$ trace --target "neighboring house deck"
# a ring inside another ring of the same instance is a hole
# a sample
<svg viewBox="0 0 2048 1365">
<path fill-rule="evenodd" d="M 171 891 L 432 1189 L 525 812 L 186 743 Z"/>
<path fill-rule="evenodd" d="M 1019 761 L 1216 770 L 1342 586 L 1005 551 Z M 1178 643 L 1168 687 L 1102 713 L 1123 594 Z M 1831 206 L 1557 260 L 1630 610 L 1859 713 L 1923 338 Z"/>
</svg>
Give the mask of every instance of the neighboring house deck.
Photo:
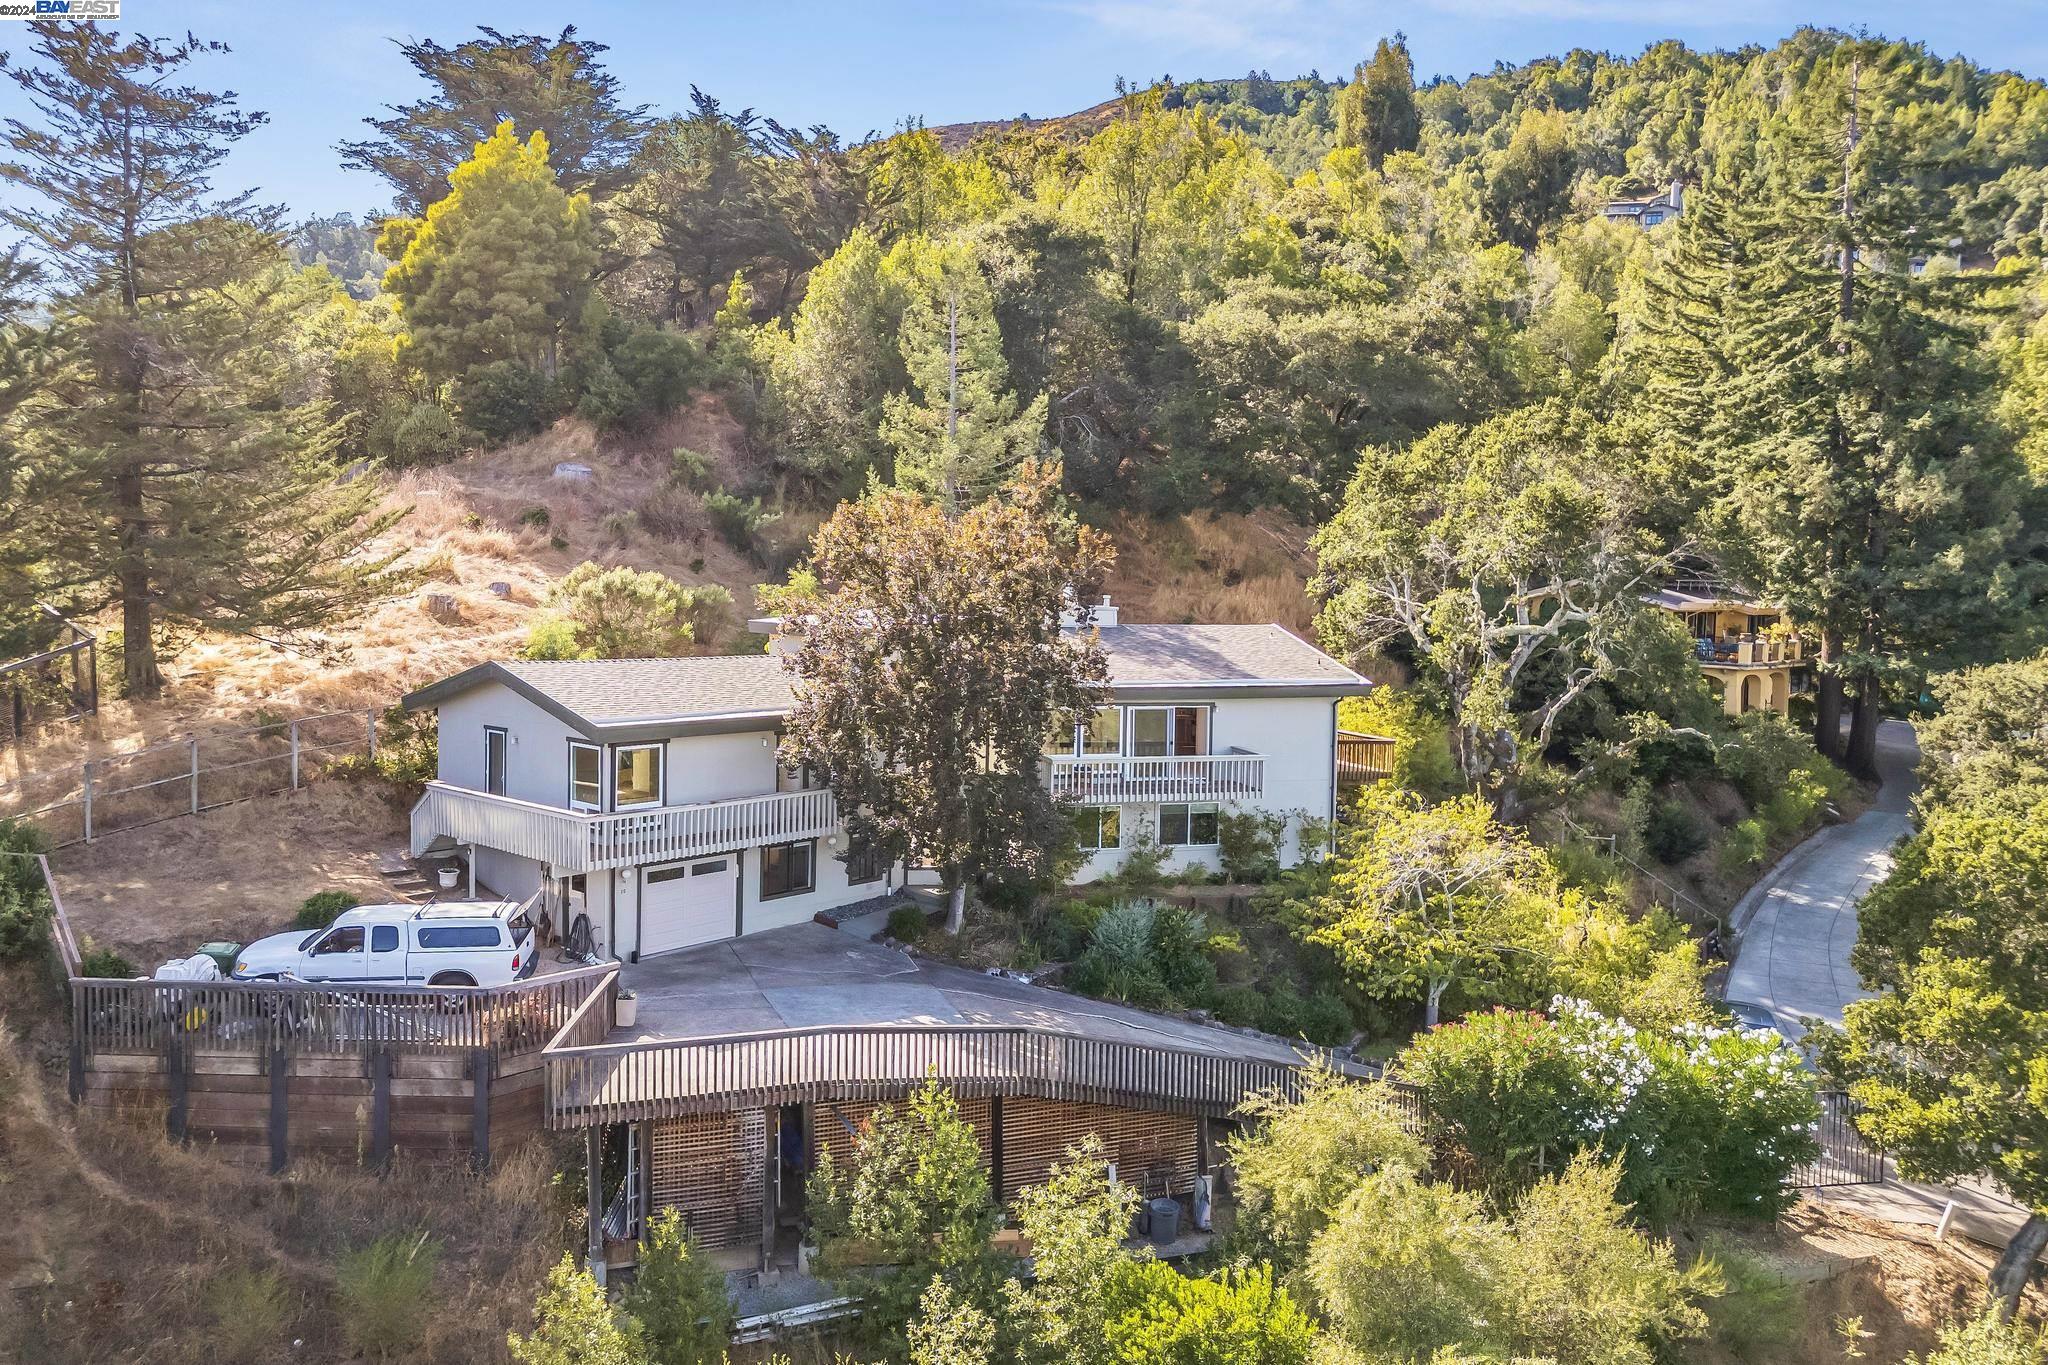
<svg viewBox="0 0 2048 1365">
<path fill-rule="evenodd" d="M 439 712 L 439 771 L 413 812 L 413 851 L 461 850 L 484 885 L 515 899 L 539 893 L 558 928 L 586 919 L 600 955 L 628 960 L 805 922 L 818 913 L 886 895 L 929 875 L 882 859 L 852 842 L 832 795 L 812 775 L 779 766 L 780 731 L 796 703 L 787 661 L 769 652 L 752 656 L 484 664 L 410 694 L 405 705 Z M 1226 811 L 1261 810 L 1284 818 L 1283 863 L 1301 859 L 1300 828 L 1335 816 L 1339 785 L 1362 776 L 1363 747 L 1341 749 L 1335 704 L 1369 689 L 1368 681 L 1277 625 L 1123 625 L 1107 604 L 1094 614 L 1110 675 L 1111 703 L 1048 744 L 1041 775 L 1055 798 L 1075 810 L 1083 882 L 1114 873 L 1140 839 L 1157 839 L 1175 866 L 1220 868 L 1219 817 Z"/>
<path fill-rule="evenodd" d="M 1724 711 L 1731 716 L 1762 708 L 1787 713 L 1791 696 L 1806 690 L 1809 668 L 1804 640 L 1785 620 L 1782 608 L 1759 600 L 1735 586 L 1710 577 L 1679 578 L 1644 600 L 1681 618 L 1693 637 L 1700 670 L 1720 688 Z"/>
</svg>

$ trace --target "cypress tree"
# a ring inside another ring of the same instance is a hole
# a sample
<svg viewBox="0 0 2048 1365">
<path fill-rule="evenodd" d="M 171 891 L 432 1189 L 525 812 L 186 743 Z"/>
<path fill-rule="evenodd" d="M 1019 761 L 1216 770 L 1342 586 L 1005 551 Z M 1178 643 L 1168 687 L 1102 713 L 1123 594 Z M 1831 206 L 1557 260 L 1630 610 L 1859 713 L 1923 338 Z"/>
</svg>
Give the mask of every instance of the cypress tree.
<svg viewBox="0 0 2048 1365">
<path fill-rule="evenodd" d="M 21 192 L 0 214 L 42 257 L 58 292 L 49 309 L 66 351 L 56 375 L 9 420 L 24 476 L 18 485 L 38 500 L 39 586 L 80 611 L 120 602 L 125 683 L 130 695 L 154 696 L 163 684 L 155 643 L 162 628 L 177 626 L 294 639 L 388 590 L 390 561 L 362 554 L 364 544 L 398 515 L 374 510 L 379 494 L 368 482 L 338 486 L 330 457 L 336 434 L 310 392 L 298 339 L 302 320 L 334 291 L 291 269 L 282 247 L 278 213 L 245 194 L 214 200 L 209 178 L 232 144 L 265 121 L 227 95 L 177 83 L 177 72 L 196 57 L 225 50 L 217 43 L 127 38 L 90 24 L 35 24 L 37 65 L 7 70 L 41 121 L 7 120 L 0 176 Z"/>
<path fill-rule="evenodd" d="M 1354 79 L 1338 94 L 1338 146 L 1363 148 L 1371 165 L 1377 170 L 1392 153 L 1416 149 L 1420 136 L 1420 117 L 1415 103 L 1413 66 L 1403 35 L 1397 33 L 1391 41 L 1381 38 L 1370 61 L 1355 67 Z"/>
</svg>

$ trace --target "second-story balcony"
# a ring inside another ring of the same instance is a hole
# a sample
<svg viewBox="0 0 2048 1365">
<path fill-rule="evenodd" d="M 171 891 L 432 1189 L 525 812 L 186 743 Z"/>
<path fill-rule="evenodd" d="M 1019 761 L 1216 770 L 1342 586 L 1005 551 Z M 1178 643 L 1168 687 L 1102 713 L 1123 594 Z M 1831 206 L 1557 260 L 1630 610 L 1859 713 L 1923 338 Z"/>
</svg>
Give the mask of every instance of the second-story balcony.
<svg viewBox="0 0 2048 1365">
<path fill-rule="evenodd" d="M 412 812 L 411 842 L 415 854 L 424 853 L 437 838 L 494 849 L 547 864 L 558 876 L 688 858 L 711 853 L 822 836 L 839 827 L 839 813 L 829 789 L 774 793 L 686 805 L 649 807 L 614 813 L 597 813 L 554 807 L 432 781 Z"/>
<path fill-rule="evenodd" d="M 1234 749 L 1219 754 L 1148 757 L 1120 756 L 1055 756 L 1048 759 L 1050 791 L 1056 800 L 1094 806 L 1165 802 L 1205 802 L 1254 799 L 1264 795 L 1265 759 L 1262 755 Z"/>
<path fill-rule="evenodd" d="M 1803 642 L 1797 634 L 1759 633 L 1726 636 L 1720 639 L 1697 639 L 1694 644 L 1701 665 L 1717 667 L 1779 667 L 1804 661 Z"/>
</svg>

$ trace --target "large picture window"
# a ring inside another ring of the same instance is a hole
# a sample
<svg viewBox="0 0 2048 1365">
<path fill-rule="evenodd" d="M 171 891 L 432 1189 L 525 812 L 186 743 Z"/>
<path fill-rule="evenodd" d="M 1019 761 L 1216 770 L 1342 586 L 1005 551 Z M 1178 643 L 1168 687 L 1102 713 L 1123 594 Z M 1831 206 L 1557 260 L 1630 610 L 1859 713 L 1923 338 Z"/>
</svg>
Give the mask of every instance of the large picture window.
<svg viewBox="0 0 2048 1365">
<path fill-rule="evenodd" d="M 764 847 L 761 852 L 760 899 L 765 900 L 812 891 L 815 884 L 815 840 Z"/>
<path fill-rule="evenodd" d="M 1080 737 L 1080 752 L 1085 755 L 1114 755 L 1120 753 L 1122 737 L 1122 711 L 1116 707 L 1102 707 L 1079 727 Z"/>
<path fill-rule="evenodd" d="M 1160 831 L 1159 840 L 1162 845 L 1202 847 L 1218 844 L 1218 807 L 1213 804 L 1165 804 L 1160 807 L 1159 824 Z"/>
<path fill-rule="evenodd" d="M 570 766 L 569 803 L 572 808 L 587 811 L 601 811 L 603 802 L 602 781 L 602 754 L 598 746 L 572 742 L 570 746 Z"/>
<path fill-rule="evenodd" d="M 1120 809 L 1113 807 L 1084 807 L 1073 812 L 1078 846 L 1085 851 L 1093 851 L 1120 848 Z"/>
<path fill-rule="evenodd" d="M 662 746 L 658 744 L 618 746 L 614 751 L 614 809 L 621 810 L 660 804 L 662 800 Z"/>
</svg>

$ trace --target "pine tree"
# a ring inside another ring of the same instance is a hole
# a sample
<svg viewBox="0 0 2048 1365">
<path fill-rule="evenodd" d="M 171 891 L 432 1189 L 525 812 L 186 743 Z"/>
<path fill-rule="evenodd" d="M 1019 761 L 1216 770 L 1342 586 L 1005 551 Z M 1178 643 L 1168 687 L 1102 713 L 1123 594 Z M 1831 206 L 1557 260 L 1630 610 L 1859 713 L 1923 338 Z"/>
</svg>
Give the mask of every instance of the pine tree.
<svg viewBox="0 0 2048 1365">
<path fill-rule="evenodd" d="M 1025 406 L 1006 388 L 1007 368 L 989 286 L 969 251 L 958 243 L 938 246 L 913 238 L 892 249 L 888 262 L 905 278 L 907 299 L 898 341 L 915 396 L 896 392 L 885 400 L 880 435 L 894 449 L 896 483 L 954 507 L 982 500 L 1004 484 L 1020 462 L 1038 452 L 1045 426 L 1047 399 L 1041 395 Z"/>
<path fill-rule="evenodd" d="M 174 82 L 192 59 L 223 51 L 221 44 L 129 38 L 89 25 L 37 24 L 37 64 L 7 71 L 41 121 L 7 120 L 0 176 L 21 192 L 0 214 L 42 257 L 60 291 L 49 309 L 66 345 L 62 373 L 13 414 L 10 425 L 39 500 L 40 585 L 79 611 L 121 602 L 125 683 L 130 695 L 153 696 L 162 688 L 156 637 L 169 625 L 291 640 L 388 592 L 390 560 L 362 554 L 364 544 L 399 515 L 374 510 L 381 494 L 367 482 L 338 487 L 329 457 L 336 435 L 315 403 L 298 344 L 302 320 L 329 301 L 333 288 L 293 272 L 281 248 L 277 211 L 255 205 L 250 194 L 212 200 L 210 176 L 232 144 L 264 121 L 233 98 Z"/>
<path fill-rule="evenodd" d="M 2026 605 L 2021 566 L 2023 468 L 1991 415 L 1992 374 L 1983 338 L 1982 282 L 1966 276 L 1914 272 L 1930 241 L 1946 241 L 1954 205 L 1924 172 L 1930 154 L 1898 111 L 1912 107 L 1921 73 L 1876 44 L 1849 41 L 1828 54 L 1791 101 L 1761 118 L 1755 156 L 1717 166 L 1687 210 L 1701 219 L 1682 235 L 1661 320 L 1664 368 L 1648 385 L 1676 439 L 1697 440 L 1719 484 L 1706 515 L 1721 560 L 1819 638 L 1816 746 L 1862 775 L 1874 775 L 1876 725 L 1887 685 L 1928 664 L 1962 662 Z M 1845 701 L 1854 697 L 1847 747 L 1839 734 Z"/>
<path fill-rule="evenodd" d="M 1420 116 L 1414 100 L 1414 72 L 1404 35 L 1397 33 L 1391 41 L 1381 38 L 1370 61 L 1355 68 L 1353 80 L 1340 92 L 1337 103 L 1337 145 L 1363 149 L 1371 166 L 1377 170 L 1391 153 L 1414 150 L 1420 138 Z"/>
<path fill-rule="evenodd" d="M 408 329 L 403 353 L 432 377 L 453 379 L 482 364 L 509 360 L 551 377 L 558 369 L 563 332 L 580 321 L 597 261 L 588 196 L 564 192 L 550 168 L 548 139 L 538 131 L 520 143 L 512 124 L 506 121 L 450 177 L 450 193 L 427 210 L 424 219 L 387 219 L 377 249 L 394 262 L 384 285 L 396 297 Z"/>
<path fill-rule="evenodd" d="M 630 163 L 647 129 L 646 106 L 620 106 L 617 81 L 597 60 L 607 46 L 578 39 L 573 25 L 554 37 L 504 33 L 480 26 L 482 36 L 449 48 L 428 39 L 401 44 L 400 51 L 417 73 L 436 88 L 433 96 L 406 106 L 390 106 L 390 117 L 364 119 L 379 137 L 339 144 L 343 168 L 373 171 L 394 186 L 401 212 L 417 216 L 448 192 L 450 174 L 502 121 L 545 136 L 565 187 L 603 199 L 623 188 L 631 180 Z"/>
</svg>

